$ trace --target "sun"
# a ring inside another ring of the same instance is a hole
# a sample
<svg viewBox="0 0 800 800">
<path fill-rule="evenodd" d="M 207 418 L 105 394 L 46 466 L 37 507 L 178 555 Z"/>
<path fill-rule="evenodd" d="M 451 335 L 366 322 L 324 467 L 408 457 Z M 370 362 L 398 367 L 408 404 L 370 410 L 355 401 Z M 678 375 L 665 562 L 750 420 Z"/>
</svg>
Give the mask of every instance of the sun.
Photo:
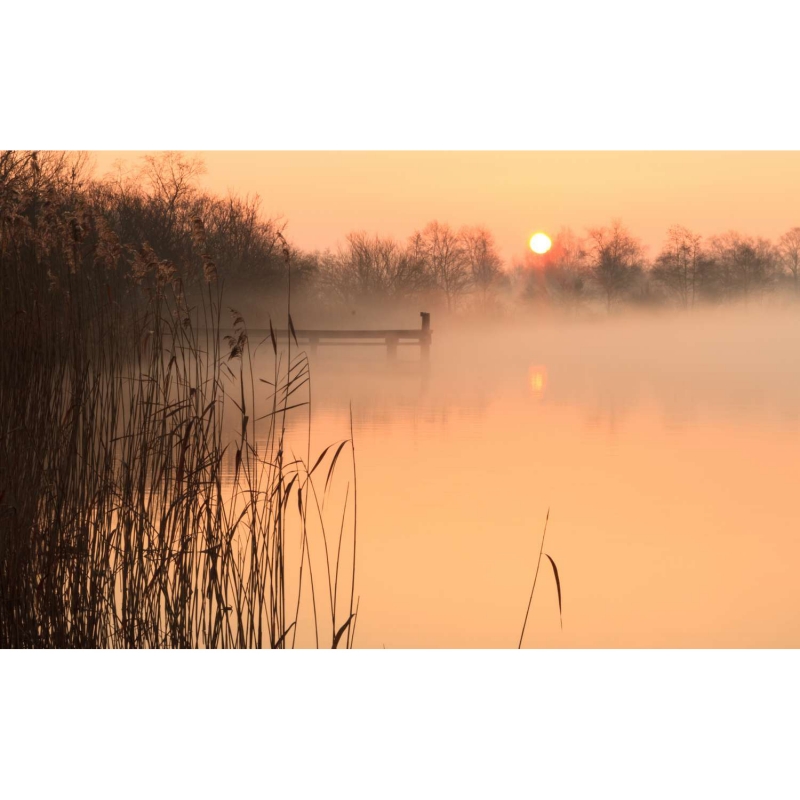
<svg viewBox="0 0 800 800">
<path fill-rule="evenodd" d="M 531 237 L 529 245 L 532 251 L 537 254 L 544 254 L 550 250 L 552 243 L 550 238 L 545 233 L 537 232 Z"/>
</svg>

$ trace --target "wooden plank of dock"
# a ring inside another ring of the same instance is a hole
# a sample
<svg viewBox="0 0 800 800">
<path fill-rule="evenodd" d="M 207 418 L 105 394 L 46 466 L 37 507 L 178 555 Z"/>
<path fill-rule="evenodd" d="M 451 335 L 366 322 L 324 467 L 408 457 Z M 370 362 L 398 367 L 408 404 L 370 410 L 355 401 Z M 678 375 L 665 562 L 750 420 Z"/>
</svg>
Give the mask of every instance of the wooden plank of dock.
<svg viewBox="0 0 800 800">
<path fill-rule="evenodd" d="M 378 345 L 387 347 L 387 354 L 390 360 L 395 360 L 398 345 L 412 345 L 419 346 L 422 360 L 428 362 L 432 335 L 430 324 L 430 312 L 420 312 L 422 326 L 418 329 L 360 329 L 356 330 L 334 329 L 294 329 L 298 344 L 309 344 L 312 355 L 316 353 L 318 346 Z M 270 329 L 247 329 L 252 338 L 269 338 Z M 293 338 L 289 330 L 282 329 L 273 331 L 277 340 L 284 341 Z"/>
</svg>

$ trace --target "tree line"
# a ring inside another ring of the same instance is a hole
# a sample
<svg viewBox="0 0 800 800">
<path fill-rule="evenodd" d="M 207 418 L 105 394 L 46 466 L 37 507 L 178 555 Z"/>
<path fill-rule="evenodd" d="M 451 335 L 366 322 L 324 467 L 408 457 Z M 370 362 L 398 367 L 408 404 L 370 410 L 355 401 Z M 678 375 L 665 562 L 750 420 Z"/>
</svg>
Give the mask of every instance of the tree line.
<svg viewBox="0 0 800 800">
<path fill-rule="evenodd" d="M 450 312 L 466 306 L 487 311 L 504 304 L 548 305 L 573 311 L 599 302 L 609 311 L 621 305 L 673 305 L 688 309 L 699 304 L 759 298 L 770 292 L 785 292 L 800 299 L 800 227 L 791 228 L 775 242 L 731 231 L 705 238 L 680 224 L 669 228 L 661 250 L 650 260 L 641 241 L 619 220 L 613 220 L 609 225 L 589 228 L 583 236 L 564 228 L 554 236 L 551 249 L 541 256 L 530 252 L 506 266 L 500 256 L 492 233 L 481 225 L 456 228 L 435 220 L 403 241 L 364 232 L 351 232 L 336 252 L 307 254 L 306 259 L 321 299 L 345 302 L 423 299 L 429 304 L 438 302 Z"/>
<path fill-rule="evenodd" d="M 732 231 L 705 238 L 680 224 L 669 228 L 659 253 L 649 259 L 642 243 L 619 219 L 579 234 L 565 228 L 553 237 L 553 246 L 544 256 L 531 253 L 504 264 L 491 231 L 479 225 L 456 228 L 436 219 L 402 239 L 357 231 L 350 232 L 335 250 L 307 252 L 287 241 L 286 220 L 265 214 L 259 197 L 236 195 L 218 196 L 199 188 L 205 168 L 202 161 L 172 151 L 147 156 L 134 166 L 119 165 L 112 174 L 94 177 L 85 154 L 8 151 L 0 154 L 0 225 L 35 223 L 45 213 L 72 230 L 78 244 L 86 235 L 103 236 L 107 261 L 103 280 L 134 280 L 143 263 L 158 263 L 163 271 L 184 270 L 184 285 L 201 284 L 202 274 L 185 267 L 197 261 L 194 233 L 199 220 L 203 226 L 207 267 L 218 271 L 229 289 L 252 295 L 283 295 L 291 282 L 291 294 L 315 307 L 334 308 L 364 303 L 378 306 L 416 302 L 453 311 L 471 307 L 486 311 L 507 305 L 552 306 L 572 310 L 598 303 L 610 310 L 623 304 L 694 306 L 698 304 L 761 297 L 768 292 L 785 291 L 800 298 L 800 227 L 791 228 L 775 242 Z"/>
<path fill-rule="evenodd" d="M 516 264 L 515 273 L 524 285 L 523 294 L 529 298 L 544 297 L 560 305 L 574 306 L 598 296 L 609 309 L 623 301 L 641 304 L 672 304 L 688 309 L 702 303 L 759 297 L 770 291 L 785 290 L 798 298 L 798 266 L 800 262 L 800 227 L 792 227 L 776 242 L 731 231 L 706 238 L 684 226 L 676 225 L 669 228 L 664 243 L 655 258 L 648 260 L 641 242 L 618 219 L 607 226 L 589 229 L 583 238 L 563 229 L 554 239 L 552 249 L 536 263 Z"/>
</svg>

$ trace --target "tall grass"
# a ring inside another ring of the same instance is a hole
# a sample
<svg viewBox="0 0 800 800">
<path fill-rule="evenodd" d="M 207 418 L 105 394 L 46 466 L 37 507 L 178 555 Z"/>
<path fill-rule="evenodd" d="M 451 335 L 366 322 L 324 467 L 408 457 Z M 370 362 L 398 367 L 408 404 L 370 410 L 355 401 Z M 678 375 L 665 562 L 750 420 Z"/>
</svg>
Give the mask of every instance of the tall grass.
<svg viewBox="0 0 800 800">
<path fill-rule="evenodd" d="M 0 326 L 0 647 L 287 647 L 303 643 L 332 647 L 353 645 L 358 606 L 355 594 L 355 528 L 348 534 L 346 507 L 336 533 L 329 536 L 321 489 L 353 438 L 325 451 L 311 466 L 311 453 L 293 455 L 286 422 L 291 414 L 310 414 L 309 365 L 304 352 L 281 351 L 271 339 L 271 373 L 256 376 L 251 342 L 242 316 L 224 309 L 222 290 L 200 218 L 195 221 L 196 262 L 178 266 L 162 260 L 146 245 L 125 249 L 102 219 L 79 205 L 66 207 L 56 198 L 36 195 L 35 179 L 26 196 L 0 196 Z M 220 332 L 229 313 L 234 334 L 223 340 Z"/>
</svg>

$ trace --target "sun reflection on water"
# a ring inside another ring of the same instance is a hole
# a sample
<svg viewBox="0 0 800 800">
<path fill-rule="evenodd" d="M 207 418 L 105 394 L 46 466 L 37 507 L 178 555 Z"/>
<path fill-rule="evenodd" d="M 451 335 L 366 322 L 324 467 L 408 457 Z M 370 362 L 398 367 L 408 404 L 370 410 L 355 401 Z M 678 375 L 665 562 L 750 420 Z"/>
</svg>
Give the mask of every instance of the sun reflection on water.
<svg viewBox="0 0 800 800">
<path fill-rule="evenodd" d="M 542 399 L 547 386 L 547 368 L 543 365 L 532 365 L 529 370 L 529 380 L 532 393 L 536 399 Z"/>
</svg>

